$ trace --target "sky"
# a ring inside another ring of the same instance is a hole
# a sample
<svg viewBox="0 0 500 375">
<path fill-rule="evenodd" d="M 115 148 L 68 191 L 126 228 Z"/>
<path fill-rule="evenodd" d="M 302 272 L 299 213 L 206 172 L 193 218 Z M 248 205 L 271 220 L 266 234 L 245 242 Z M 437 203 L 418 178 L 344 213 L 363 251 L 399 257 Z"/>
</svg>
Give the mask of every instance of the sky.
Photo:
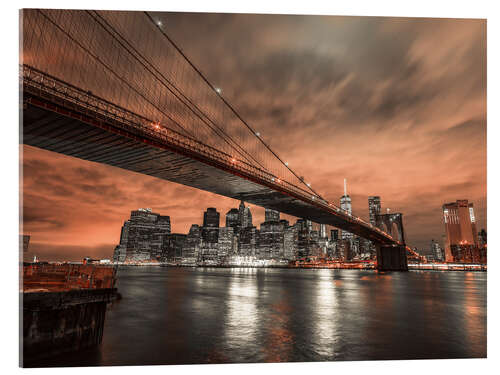
<svg viewBox="0 0 500 375">
<path fill-rule="evenodd" d="M 222 88 L 225 97 L 242 116 L 298 174 L 306 177 L 316 191 L 330 201 L 338 203 L 346 177 L 355 215 L 368 219 L 368 195 L 381 195 L 382 211 L 402 212 L 408 244 L 426 251 L 432 238 L 441 241 L 444 230 L 440 208 L 444 203 L 466 198 L 474 204 L 478 228 L 486 228 L 486 24 L 485 20 L 222 14 L 158 13 L 167 33 L 215 86 Z M 186 233 L 192 223 L 201 224 L 206 207 L 216 207 L 221 214 L 221 226 L 225 221 L 225 213 L 240 202 L 163 180 L 26 146 L 21 146 L 22 180 L 22 232 L 31 235 L 30 252 L 46 260 L 80 260 L 85 256 L 109 258 L 119 241 L 120 229 L 132 210 L 145 206 L 171 218 L 173 232 Z M 251 206 L 255 225 L 263 221 L 264 209 Z"/>
</svg>

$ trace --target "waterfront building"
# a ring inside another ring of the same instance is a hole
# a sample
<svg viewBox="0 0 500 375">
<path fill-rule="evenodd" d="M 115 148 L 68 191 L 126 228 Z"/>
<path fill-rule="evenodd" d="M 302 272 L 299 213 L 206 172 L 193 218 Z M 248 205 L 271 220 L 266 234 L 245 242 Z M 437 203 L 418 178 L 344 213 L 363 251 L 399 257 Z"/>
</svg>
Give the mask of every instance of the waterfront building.
<svg viewBox="0 0 500 375">
<path fill-rule="evenodd" d="M 187 235 L 185 234 L 173 233 L 165 235 L 163 242 L 164 244 L 164 251 L 161 260 L 172 262 L 181 262 L 183 257 L 183 248 L 185 248 L 187 239 Z"/>
<path fill-rule="evenodd" d="M 318 241 L 318 246 L 320 250 L 320 256 L 324 258 L 328 256 L 328 251 L 329 241 L 327 237 L 326 236 L 324 237 L 320 235 L 317 241 Z M 321 230 L 320 233 L 321 235 Z"/>
<path fill-rule="evenodd" d="M 284 256 L 283 254 L 284 259 L 291 261 L 296 260 L 297 256 L 298 246 L 297 248 L 298 242 L 298 229 L 296 224 L 292 226 L 287 226 L 284 230 L 284 239 L 283 237 Z"/>
<path fill-rule="evenodd" d="M 220 262 L 229 256 L 234 255 L 234 227 L 223 227 L 219 228 L 218 245 L 218 251 L 217 256 Z"/>
<path fill-rule="evenodd" d="M 445 260 L 444 253 L 441 247 L 438 242 L 434 241 L 432 238 L 430 247 L 432 258 L 437 262 L 441 262 Z"/>
<path fill-rule="evenodd" d="M 338 256 L 336 256 L 337 248 L 337 240 L 329 239 L 328 244 L 327 250 L 327 254 L 328 258 L 333 259 L 334 259 Z"/>
<path fill-rule="evenodd" d="M 284 243 L 283 234 L 284 236 L 283 226 L 280 222 L 275 220 L 270 221 L 266 221 L 260 225 L 259 240 L 258 253 L 257 255 L 259 259 L 279 259 L 283 258 L 284 254 Z M 276 219 L 276 217 L 269 217 L 267 218 Z"/>
<path fill-rule="evenodd" d="M 359 240 L 359 258 L 363 260 L 373 259 L 376 257 L 376 253 L 372 250 L 372 246 L 373 246 L 372 242 L 364 238 L 358 236 Z"/>
<path fill-rule="evenodd" d="M 296 225 L 298 231 L 297 236 L 297 258 L 308 258 L 314 256 L 321 256 L 322 252 L 318 243 L 319 236 L 319 232 L 312 229 L 312 222 L 308 220 L 302 219 L 298 219 L 295 225 Z"/>
<path fill-rule="evenodd" d="M 120 238 L 120 243 L 115 249 L 113 259 L 120 262 L 127 261 L 135 262 L 155 259 L 162 254 L 163 248 L 163 243 L 161 242 L 166 234 L 170 234 L 170 217 L 161 215 L 153 212 L 150 208 L 142 208 L 131 212 L 130 219 L 125 222 L 122 228 Z"/>
<path fill-rule="evenodd" d="M 237 254 L 241 256 L 252 257 L 256 257 L 259 244 L 259 230 L 255 227 L 251 227 L 243 227 L 241 230 L 240 235 L 239 254 Z"/>
<path fill-rule="evenodd" d="M 204 212 L 203 221 L 203 225 L 201 229 L 201 236 L 200 261 L 205 264 L 214 265 L 218 263 L 218 250 L 220 215 L 215 208 L 206 208 L 208 209 Z"/>
<path fill-rule="evenodd" d="M 446 236 L 445 249 L 445 258 L 446 262 L 470 262 L 479 261 L 479 251 L 476 224 L 474 212 L 473 203 L 469 203 L 468 200 L 458 200 L 455 202 L 443 204 L 443 216 Z"/>
<path fill-rule="evenodd" d="M 191 265 L 195 265 L 201 253 L 201 227 L 197 224 L 193 224 L 190 229 L 186 237 L 186 240 L 182 249 L 182 262 Z"/>
<path fill-rule="evenodd" d="M 207 264 L 214 265 L 218 264 L 218 242 L 209 242 L 205 241 L 202 239 L 199 259 L 202 263 Z"/>
</svg>

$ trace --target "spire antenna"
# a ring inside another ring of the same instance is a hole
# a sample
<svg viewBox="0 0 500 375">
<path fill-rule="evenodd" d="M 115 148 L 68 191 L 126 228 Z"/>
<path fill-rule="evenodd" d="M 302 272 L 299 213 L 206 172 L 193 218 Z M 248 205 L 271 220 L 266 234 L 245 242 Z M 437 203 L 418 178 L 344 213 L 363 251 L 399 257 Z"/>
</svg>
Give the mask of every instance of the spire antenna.
<svg viewBox="0 0 500 375">
<path fill-rule="evenodd" d="M 346 180 L 346 179 L 345 177 L 344 180 L 344 196 L 347 196 Z"/>
</svg>

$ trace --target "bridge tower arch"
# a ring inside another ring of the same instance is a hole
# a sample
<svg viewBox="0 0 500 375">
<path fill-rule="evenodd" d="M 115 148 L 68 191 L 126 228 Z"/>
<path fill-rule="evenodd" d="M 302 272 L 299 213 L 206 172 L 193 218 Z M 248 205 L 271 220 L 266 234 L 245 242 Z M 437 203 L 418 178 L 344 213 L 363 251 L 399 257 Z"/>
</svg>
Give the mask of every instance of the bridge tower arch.
<svg viewBox="0 0 500 375">
<path fill-rule="evenodd" d="M 377 227 L 392 236 L 400 244 L 394 245 L 390 245 L 376 244 L 377 254 L 377 269 L 380 271 L 389 271 L 393 270 L 404 271 L 408 270 L 405 239 L 402 215 L 401 213 L 389 213 L 385 214 L 380 214 L 376 215 L 375 219 Z"/>
</svg>

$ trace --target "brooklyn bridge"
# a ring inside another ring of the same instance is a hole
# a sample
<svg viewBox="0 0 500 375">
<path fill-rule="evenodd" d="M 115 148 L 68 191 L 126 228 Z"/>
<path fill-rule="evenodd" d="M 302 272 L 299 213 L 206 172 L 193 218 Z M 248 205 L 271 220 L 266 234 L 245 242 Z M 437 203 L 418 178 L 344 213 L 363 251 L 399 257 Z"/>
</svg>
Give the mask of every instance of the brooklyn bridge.
<svg viewBox="0 0 500 375">
<path fill-rule="evenodd" d="M 407 270 L 407 252 L 412 251 L 405 243 L 401 214 L 393 216 L 377 227 L 327 201 L 307 181 L 273 150 L 261 135 L 239 113 L 224 96 L 223 91 L 211 83 L 167 33 L 167 27 L 152 13 L 142 12 L 72 11 L 64 10 L 23 10 L 23 35 L 20 59 L 21 143 L 94 162 L 102 163 L 200 189 L 341 229 L 372 241 L 377 247 L 377 266 L 379 270 Z"/>
</svg>

